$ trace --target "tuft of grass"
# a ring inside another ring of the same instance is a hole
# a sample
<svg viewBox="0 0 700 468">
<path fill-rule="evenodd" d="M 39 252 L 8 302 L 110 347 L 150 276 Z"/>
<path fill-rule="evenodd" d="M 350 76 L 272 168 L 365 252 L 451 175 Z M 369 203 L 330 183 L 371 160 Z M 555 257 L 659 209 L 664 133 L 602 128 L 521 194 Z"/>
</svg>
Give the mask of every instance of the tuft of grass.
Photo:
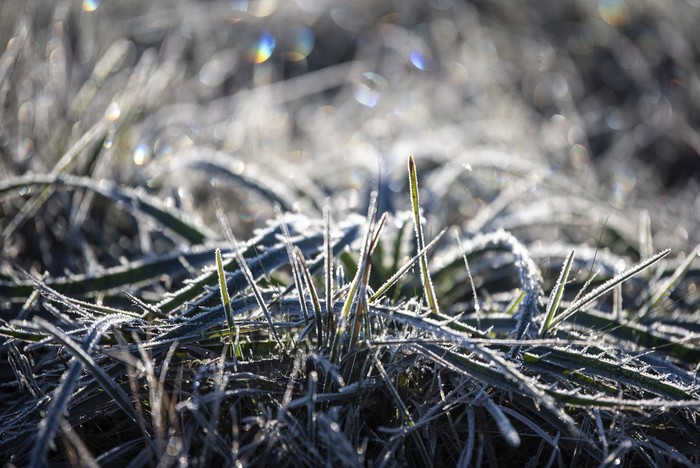
<svg viewBox="0 0 700 468">
<path fill-rule="evenodd" d="M 460 2 L 412 6 L 334 4 L 330 15 L 302 2 L 261 6 L 254 2 L 107 2 L 8 2 L 0 8 L 0 138 L 0 459 L 4 465 L 303 466 L 697 466 L 700 462 L 698 363 L 700 358 L 696 189 L 692 181 L 666 192 L 652 175 L 665 173 L 664 162 L 652 171 L 637 155 L 657 154 L 660 162 L 695 138 L 686 120 L 699 103 L 683 84 L 696 74 L 691 6 L 631 1 L 618 16 L 568 0 L 542 14 L 542 6 Z M 629 22 L 647 20 L 643 42 Z M 550 26 L 563 19 L 586 34 Z"/>
</svg>

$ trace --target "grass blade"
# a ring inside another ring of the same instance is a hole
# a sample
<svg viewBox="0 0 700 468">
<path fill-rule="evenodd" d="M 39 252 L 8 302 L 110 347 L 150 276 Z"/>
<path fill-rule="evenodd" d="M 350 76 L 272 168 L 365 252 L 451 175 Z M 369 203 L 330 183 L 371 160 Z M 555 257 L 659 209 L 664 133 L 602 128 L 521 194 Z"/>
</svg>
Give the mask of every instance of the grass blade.
<svg viewBox="0 0 700 468">
<path fill-rule="evenodd" d="M 78 188 L 88 190 L 116 203 L 122 203 L 126 207 L 143 213 L 188 241 L 195 244 L 199 244 L 214 237 L 212 232 L 187 220 L 184 214 L 172 208 L 166 206 L 157 198 L 135 190 L 121 187 L 112 182 L 106 181 L 96 182 L 93 178 L 67 175 L 43 174 L 45 175 L 33 175 L 5 180 L 0 183 L 0 195 L 9 192 L 29 189 L 35 186 L 44 186 L 49 187 L 54 191 L 64 189 L 73 190 Z M 17 230 L 16 221 L 7 226 L 3 234 L 4 238 L 8 237 L 10 231 Z M 37 196 L 44 196 L 43 193 Z"/>
<path fill-rule="evenodd" d="M 637 315 L 639 319 L 644 317 L 658 306 L 664 298 L 668 296 L 676 287 L 700 255 L 700 245 L 699 243 L 676 269 L 670 277 L 665 281 L 661 282 L 653 287 L 651 296 L 647 304 L 642 307 Z"/>
<path fill-rule="evenodd" d="M 220 249 L 216 249 L 215 253 L 221 299 L 228 326 L 230 341 L 230 354 L 234 361 L 235 362 L 241 358 L 240 351 L 238 344 L 237 330 L 235 328 L 229 295 L 226 282 L 225 273 L 223 266 Z"/>
<path fill-rule="evenodd" d="M 440 240 L 447 230 L 447 228 L 445 228 L 426 246 L 421 250 L 411 259 L 405 263 L 381 286 L 376 290 L 374 294 L 370 297 L 369 302 L 372 302 L 377 300 L 406 273 L 409 269 L 413 267 L 418 260 L 436 245 L 439 240 Z"/>
<path fill-rule="evenodd" d="M 417 243 L 417 251 L 425 251 L 425 244 L 421 221 L 417 175 L 415 163 L 413 156 L 409 156 L 408 162 L 409 180 L 410 194 L 415 226 L 415 232 Z M 425 253 L 420 258 L 421 277 L 422 277 L 424 293 L 431 311 L 436 314 L 439 313 L 439 310 L 433 285 L 430 277 L 427 260 Z"/>
<path fill-rule="evenodd" d="M 665 257 L 671 252 L 669 248 L 658 253 L 652 257 L 638 264 L 609 280 L 574 302 L 560 315 L 552 320 L 550 329 L 552 329 L 557 325 L 570 317 L 583 308 L 607 293 L 613 290 L 616 285 L 625 281 L 640 272 L 653 265 Z"/>
<path fill-rule="evenodd" d="M 540 338 L 544 338 L 549 330 L 553 318 L 556 314 L 559 308 L 567 280 L 573 263 L 575 251 L 573 248 L 565 260 L 559 276 L 550 296 L 547 306 L 545 319 L 542 323 L 539 335 Z"/>
<path fill-rule="evenodd" d="M 295 251 L 297 260 L 305 280 L 306 288 L 309 292 L 311 298 L 315 316 L 317 335 L 317 342 L 319 346 L 323 343 L 323 332 L 322 309 L 312 276 L 305 259 L 300 249 L 296 248 Z M 299 291 L 299 295 L 303 297 L 302 291 Z"/>
</svg>

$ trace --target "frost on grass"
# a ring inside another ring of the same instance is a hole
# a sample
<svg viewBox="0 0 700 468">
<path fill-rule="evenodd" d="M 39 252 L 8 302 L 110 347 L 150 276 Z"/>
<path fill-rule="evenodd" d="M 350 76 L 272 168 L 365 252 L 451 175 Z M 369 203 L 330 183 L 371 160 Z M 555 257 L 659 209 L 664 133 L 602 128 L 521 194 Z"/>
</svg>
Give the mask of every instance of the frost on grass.
<svg viewBox="0 0 700 468">
<path fill-rule="evenodd" d="M 697 74 L 696 7 L 653 1 L 604 4 L 564 1 L 545 11 L 510 3 L 428 2 L 424 5 L 334 4 L 324 11 L 307 2 L 102 2 L 46 2 L 36 6 L 13 0 L 0 5 L 0 237 L 0 455 L 4 464 L 178 465 L 403 466 L 476 465 L 699 465 L 698 296 L 697 165 L 683 160 L 696 141 L 690 118 L 700 105 L 690 89 Z M 443 235 L 448 227 L 457 233 L 458 243 Z"/>
</svg>

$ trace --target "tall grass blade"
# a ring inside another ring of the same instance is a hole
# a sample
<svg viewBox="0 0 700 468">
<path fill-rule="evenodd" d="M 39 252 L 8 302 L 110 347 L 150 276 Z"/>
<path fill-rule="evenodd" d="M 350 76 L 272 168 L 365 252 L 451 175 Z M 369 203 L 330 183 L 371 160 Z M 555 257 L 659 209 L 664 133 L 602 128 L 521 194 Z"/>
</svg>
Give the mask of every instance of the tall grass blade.
<svg viewBox="0 0 700 468">
<path fill-rule="evenodd" d="M 322 309 L 313 279 L 312 275 L 309 269 L 303 254 L 300 249 L 296 248 L 295 251 L 297 260 L 304 277 L 307 291 L 309 291 L 314 311 L 317 334 L 317 342 L 319 347 L 323 342 L 323 324 Z M 299 295 L 303 298 L 302 291 L 299 291 Z"/>
<path fill-rule="evenodd" d="M 333 280 L 334 275 L 333 266 L 333 255 L 331 247 L 331 215 L 330 206 L 326 205 L 324 208 L 324 270 L 325 302 L 327 322 L 327 336 L 330 337 L 334 328 L 334 318 L 332 312 L 333 306 L 332 302 Z"/>
<path fill-rule="evenodd" d="M 297 295 L 301 312 L 302 311 L 305 322 L 308 325 L 309 316 L 307 306 L 303 296 L 303 282 L 299 263 L 296 254 L 295 249 L 292 245 L 291 238 L 288 226 L 284 221 L 280 206 L 276 203 L 274 207 L 280 226 L 281 225 L 285 247 L 288 255 L 290 268 L 291 268 L 294 285 L 297 291 Z"/>
<path fill-rule="evenodd" d="M 481 322 L 480 321 L 480 313 L 481 309 L 478 298 L 475 284 L 469 264 L 466 253 L 464 250 L 460 237 L 457 231 L 453 231 L 455 232 L 455 237 L 463 259 L 467 273 L 471 289 L 472 289 L 474 303 L 474 307 L 477 319 L 477 323 Z"/>
<path fill-rule="evenodd" d="M 228 326 L 230 341 L 230 353 L 235 362 L 241 358 L 239 349 L 237 343 L 238 343 L 237 332 L 235 328 L 229 295 L 226 282 L 225 272 L 223 266 L 220 249 L 216 249 L 215 253 L 221 299 Z"/>
<path fill-rule="evenodd" d="M 283 349 L 283 345 L 272 319 L 272 316 L 269 310 L 266 302 L 260 289 L 257 285 L 255 277 L 248 266 L 247 262 L 243 256 L 236 240 L 232 237 L 234 253 L 238 265 L 244 276 L 246 281 L 251 288 L 257 303 L 264 315 L 268 323 L 271 332 L 280 349 Z"/>
<path fill-rule="evenodd" d="M 417 251 L 424 251 L 425 244 L 421 221 L 418 186 L 416 166 L 412 155 L 409 155 L 408 164 L 410 193 L 412 209 L 414 217 L 416 241 L 417 240 Z M 424 292 L 429 307 L 432 312 L 437 314 L 439 311 L 434 289 L 428 268 L 427 257 L 424 253 L 420 258 L 420 266 Z"/>
<path fill-rule="evenodd" d="M 330 361 L 335 364 L 339 361 L 342 341 L 348 321 L 355 312 L 355 323 L 357 323 L 357 315 L 361 312 L 361 308 L 358 304 L 360 301 L 360 296 L 366 293 L 367 270 L 370 266 L 370 250 L 375 236 L 374 232 L 376 212 L 377 208 L 376 193 L 372 193 L 370 199 L 370 203 L 368 211 L 366 229 L 358 262 L 358 266 L 343 306 L 336 328 L 334 337 L 331 348 Z M 353 329 L 353 336 L 356 334 Z"/>
<path fill-rule="evenodd" d="M 565 260 L 560 274 L 548 300 L 545 319 L 542 323 L 539 334 L 540 338 L 544 338 L 549 331 L 551 323 L 559 308 L 567 280 L 574 260 L 575 251 L 573 248 Z"/>
</svg>

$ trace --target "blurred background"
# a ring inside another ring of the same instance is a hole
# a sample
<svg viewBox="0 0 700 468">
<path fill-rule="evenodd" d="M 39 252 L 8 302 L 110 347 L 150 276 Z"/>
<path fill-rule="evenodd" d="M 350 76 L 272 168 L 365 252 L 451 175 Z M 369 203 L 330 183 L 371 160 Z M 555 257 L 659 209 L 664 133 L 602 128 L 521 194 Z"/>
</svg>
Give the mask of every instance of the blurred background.
<svg viewBox="0 0 700 468">
<path fill-rule="evenodd" d="M 425 192 L 422 202 L 434 230 L 453 223 L 469 231 L 499 227 L 517 230 L 522 218 L 541 219 L 542 229 L 519 233 L 526 242 L 548 238 L 547 219 L 573 216 L 572 226 L 591 225 L 578 241 L 594 238 L 604 220 L 635 237 L 641 224 L 650 223 L 658 246 L 684 248 L 700 239 L 696 228 L 700 204 L 700 75 L 698 71 L 700 4 L 697 0 L 372 1 L 290 0 L 226 1 L 160 0 L 5 1 L 0 4 L 0 43 L 7 46 L 0 64 L 0 172 L 6 176 L 53 172 L 72 147 L 77 154 L 67 171 L 104 178 L 154 193 L 215 227 L 211 195 L 221 198 L 234 218 L 234 232 L 244 234 L 273 216 L 271 198 L 286 208 L 319 217 L 328 198 L 336 213 L 365 210 L 370 190 L 379 190 L 381 210 L 394 211 L 408 207 L 405 164 L 408 153 L 416 156 Z M 606 208 L 601 212 L 545 208 L 555 192 L 561 196 L 557 204 L 576 203 L 572 193 Z"/>
</svg>

